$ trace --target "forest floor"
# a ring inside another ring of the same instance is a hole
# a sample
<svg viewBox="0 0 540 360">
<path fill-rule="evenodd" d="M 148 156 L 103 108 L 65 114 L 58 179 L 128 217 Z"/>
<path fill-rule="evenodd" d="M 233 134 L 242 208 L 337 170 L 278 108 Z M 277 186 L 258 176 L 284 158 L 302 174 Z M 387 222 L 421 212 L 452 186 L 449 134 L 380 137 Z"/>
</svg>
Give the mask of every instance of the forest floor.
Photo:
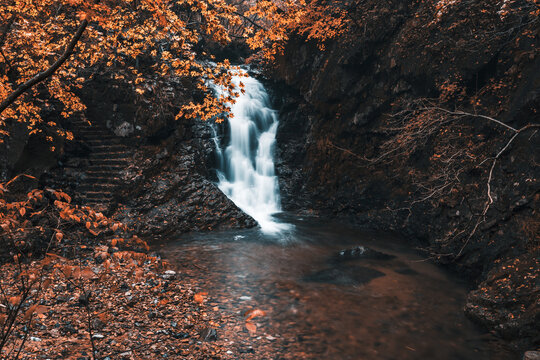
<svg viewBox="0 0 540 360">
<path fill-rule="evenodd" d="M 224 350 L 208 340 L 214 340 L 217 314 L 215 310 L 209 309 L 204 305 L 204 294 L 194 292 L 190 283 L 181 279 L 175 271 L 167 269 L 167 264 L 158 258 L 132 254 L 128 251 L 117 251 L 111 254 L 110 260 L 102 261 L 103 254 L 115 249 L 102 244 L 80 248 L 81 256 L 75 259 L 67 259 L 60 256 L 48 255 L 44 261 L 33 261 L 27 264 L 7 263 L 0 267 L 2 274 L 2 292 L 8 303 L 15 305 L 20 301 L 21 285 L 21 273 L 38 273 L 42 280 L 35 289 L 34 300 L 29 299 L 22 304 L 19 315 L 0 358 L 53 359 L 145 359 L 156 357 L 166 359 L 207 359 L 219 357 Z"/>
<path fill-rule="evenodd" d="M 88 207 L 72 204 L 69 196 L 63 192 L 50 189 L 26 191 L 23 181 L 36 180 L 31 177 L 20 177 L 15 181 L 0 185 L 5 197 L 0 215 L 0 303 L 0 359 L 93 359 L 147 359 L 156 357 L 166 359 L 209 359 L 217 357 L 225 350 L 209 341 L 215 338 L 216 314 L 204 304 L 205 294 L 194 292 L 192 283 L 180 277 L 158 254 L 152 253 L 146 242 L 135 235 L 127 226 Z"/>
</svg>

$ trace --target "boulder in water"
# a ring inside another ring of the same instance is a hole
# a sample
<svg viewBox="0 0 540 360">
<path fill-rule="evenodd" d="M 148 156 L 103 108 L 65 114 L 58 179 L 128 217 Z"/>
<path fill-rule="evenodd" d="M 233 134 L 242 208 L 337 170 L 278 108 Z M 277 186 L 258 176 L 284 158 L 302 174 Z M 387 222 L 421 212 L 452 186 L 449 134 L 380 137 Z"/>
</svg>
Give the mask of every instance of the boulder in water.
<svg viewBox="0 0 540 360">
<path fill-rule="evenodd" d="M 371 281 L 376 278 L 384 276 L 385 274 L 377 270 L 371 268 L 359 266 L 339 266 L 335 267 L 324 269 L 304 277 L 304 281 L 310 282 L 329 283 L 339 285 L 357 285 L 369 283 Z"/>
<path fill-rule="evenodd" d="M 389 260 L 395 258 L 395 256 L 381 252 L 362 246 L 358 246 L 353 248 L 340 250 L 332 259 L 336 262 L 340 262 L 352 260 L 360 260 L 364 259 L 377 260 Z"/>
</svg>

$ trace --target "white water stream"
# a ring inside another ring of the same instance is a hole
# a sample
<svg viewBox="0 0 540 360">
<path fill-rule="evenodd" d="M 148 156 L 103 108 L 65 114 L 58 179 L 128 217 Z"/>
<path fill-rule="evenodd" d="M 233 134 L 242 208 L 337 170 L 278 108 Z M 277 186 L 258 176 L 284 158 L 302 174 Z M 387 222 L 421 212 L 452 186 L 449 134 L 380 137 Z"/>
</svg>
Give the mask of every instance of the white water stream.
<svg viewBox="0 0 540 360">
<path fill-rule="evenodd" d="M 258 222 L 263 232 L 268 233 L 276 233 L 286 229 L 290 226 L 274 220 L 272 215 L 281 211 L 278 180 L 275 174 L 273 156 L 278 120 L 277 111 L 270 108 L 268 95 L 261 83 L 252 77 L 235 77 L 233 81 L 238 86 L 241 81 L 244 85 L 245 93 L 240 95 L 231 106 L 231 111 L 234 116 L 228 119 L 227 134 L 229 141 L 224 150 L 220 148 L 219 139 L 215 139 L 218 156 L 218 186 L 235 204 Z M 214 89 L 218 94 L 223 90 L 215 86 Z"/>
</svg>

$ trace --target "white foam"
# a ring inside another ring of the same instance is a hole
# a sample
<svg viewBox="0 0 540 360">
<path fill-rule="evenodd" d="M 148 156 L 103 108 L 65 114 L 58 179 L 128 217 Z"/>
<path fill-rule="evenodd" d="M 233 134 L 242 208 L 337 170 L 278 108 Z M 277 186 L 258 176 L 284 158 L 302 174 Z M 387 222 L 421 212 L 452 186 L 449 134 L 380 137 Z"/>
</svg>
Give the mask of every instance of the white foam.
<svg viewBox="0 0 540 360">
<path fill-rule="evenodd" d="M 218 148 L 219 163 L 221 167 L 218 171 L 219 187 L 237 206 L 256 220 L 264 233 L 274 234 L 290 228 L 290 225 L 278 222 L 272 215 L 281 212 L 278 180 L 276 175 L 273 157 L 278 121 L 277 111 L 270 108 L 268 96 L 262 84 L 252 77 L 235 77 L 233 80 L 237 86 L 241 81 L 244 85 L 245 93 L 240 95 L 231 106 L 231 111 L 234 116 L 228 119 L 230 127 L 230 140 L 224 151 Z M 221 88 L 214 86 L 214 90 L 219 94 L 223 92 Z M 216 140 L 217 147 L 220 142 Z"/>
</svg>

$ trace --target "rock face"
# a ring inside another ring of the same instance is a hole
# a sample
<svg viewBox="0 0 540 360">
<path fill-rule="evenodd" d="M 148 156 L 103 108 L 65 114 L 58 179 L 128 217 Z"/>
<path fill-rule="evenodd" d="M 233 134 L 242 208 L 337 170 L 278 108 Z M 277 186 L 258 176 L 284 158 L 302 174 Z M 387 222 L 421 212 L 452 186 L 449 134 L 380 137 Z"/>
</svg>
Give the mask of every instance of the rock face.
<svg viewBox="0 0 540 360">
<path fill-rule="evenodd" d="M 508 20 L 499 19 L 497 4 L 487 1 L 471 2 L 455 1 L 450 10 L 438 17 L 426 3 L 400 0 L 387 2 L 366 1 L 363 5 L 372 14 L 363 27 L 342 41 L 330 41 L 322 53 L 316 45 L 297 36 L 290 39 L 272 74 L 275 99 L 280 109 L 280 125 L 277 136 L 277 162 L 283 205 L 288 210 L 311 210 L 353 220 L 366 226 L 398 230 L 423 247 L 430 256 L 468 276 L 478 287 L 467 300 L 467 315 L 514 341 L 519 346 L 538 342 L 539 331 L 537 318 L 540 310 L 530 299 L 538 296 L 538 286 L 526 286 L 531 276 L 538 280 L 539 266 L 532 261 L 539 258 L 539 161 L 540 135 L 533 130 L 516 137 L 494 166 L 489 190 L 493 201 L 484 217 L 489 172 L 492 159 L 505 145 L 512 135 L 485 119 L 469 118 L 467 123 L 461 123 L 455 144 L 447 142 L 448 133 L 437 133 L 414 142 L 415 150 L 405 156 L 396 156 L 389 161 L 374 161 L 381 153 L 381 147 L 397 132 L 390 129 L 397 114 L 429 99 L 442 107 L 487 115 L 518 129 L 527 124 L 538 126 L 540 119 L 540 58 L 535 50 L 538 45 L 537 27 L 512 28 Z M 425 185 L 442 173 L 433 160 L 449 151 L 474 148 L 477 158 L 487 160 L 463 167 L 452 185 L 430 194 Z M 494 273 L 495 269 L 512 267 L 516 259 L 533 266 L 534 275 L 517 266 L 504 292 Z M 515 42 L 495 33 L 512 32 Z M 491 301 L 497 295 L 514 304 L 509 308 L 507 302 Z M 531 38 L 523 35 L 529 30 L 537 34 Z M 474 28 L 475 37 L 468 36 L 470 28 Z M 520 292 L 514 301 L 512 292 Z"/>
<path fill-rule="evenodd" d="M 131 165 L 122 172 L 122 181 L 131 185 L 125 186 L 117 196 L 118 206 L 117 215 L 140 233 L 153 235 L 165 233 L 252 227 L 256 225 L 255 221 L 241 210 L 218 189 L 216 185 L 209 180 L 214 156 L 214 147 L 208 123 L 193 123 L 190 127 L 177 130 L 170 138 L 162 143 L 160 147 L 146 146 L 139 148 Z"/>
</svg>

